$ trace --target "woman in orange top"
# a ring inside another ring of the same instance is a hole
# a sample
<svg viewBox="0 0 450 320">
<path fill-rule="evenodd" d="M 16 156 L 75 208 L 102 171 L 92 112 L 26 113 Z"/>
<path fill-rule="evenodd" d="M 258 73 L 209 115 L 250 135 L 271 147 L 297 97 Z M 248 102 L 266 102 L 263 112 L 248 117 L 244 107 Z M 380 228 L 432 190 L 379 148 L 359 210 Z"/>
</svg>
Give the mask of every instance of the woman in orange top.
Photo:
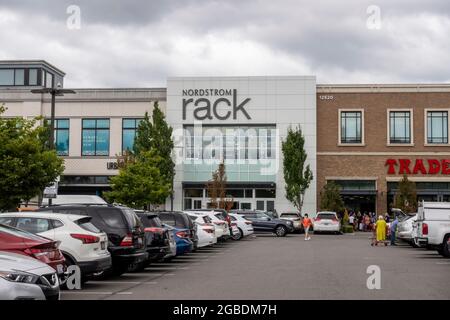
<svg viewBox="0 0 450 320">
<path fill-rule="evenodd" d="M 311 220 L 308 216 L 308 214 L 305 214 L 305 215 L 302 222 L 304 228 L 305 236 L 305 241 L 310 240 L 309 231 L 311 224 L 312 226 L 312 222 Z"/>
</svg>

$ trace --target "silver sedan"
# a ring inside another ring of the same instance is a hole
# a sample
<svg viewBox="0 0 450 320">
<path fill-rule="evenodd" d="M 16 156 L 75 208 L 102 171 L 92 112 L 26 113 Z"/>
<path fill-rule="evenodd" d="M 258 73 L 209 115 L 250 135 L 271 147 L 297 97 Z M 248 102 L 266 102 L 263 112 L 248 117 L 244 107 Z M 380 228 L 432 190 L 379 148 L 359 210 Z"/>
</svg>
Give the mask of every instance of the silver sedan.
<svg viewBox="0 0 450 320">
<path fill-rule="evenodd" d="M 59 300 L 60 296 L 59 281 L 55 270 L 49 266 L 33 258 L 18 254 L 2 251 L 0 251 L 0 300 Z"/>
</svg>

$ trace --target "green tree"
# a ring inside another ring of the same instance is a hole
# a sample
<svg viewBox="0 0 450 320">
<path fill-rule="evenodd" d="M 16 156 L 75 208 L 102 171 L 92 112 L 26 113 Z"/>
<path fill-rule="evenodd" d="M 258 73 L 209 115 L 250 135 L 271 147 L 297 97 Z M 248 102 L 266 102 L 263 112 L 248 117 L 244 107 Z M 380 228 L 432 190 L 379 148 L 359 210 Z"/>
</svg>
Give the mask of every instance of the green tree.
<svg viewBox="0 0 450 320">
<path fill-rule="evenodd" d="M 333 181 L 328 181 L 324 186 L 321 193 L 321 199 L 320 206 L 321 210 L 327 211 L 340 212 L 344 210 L 344 203 L 342 198 L 340 194 L 340 186 Z"/>
<path fill-rule="evenodd" d="M 148 151 L 153 149 L 155 153 L 162 158 L 158 165 L 160 172 L 166 180 L 171 185 L 171 191 L 170 195 L 173 196 L 173 182 L 175 174 L 175 165 L 172 156 L 174 145 L 172 138 L 173 129 L 167 123 L 164 114 L 159 107 L 157 101 L 155 101 L 152 116 L 152 120 L 151 122 L 146 112 L 144 119 L 139 124 L 137 131 L 133 149 L 135 154 L 139 156 L 139 153 Z"/>
<path fill-rule="evenodd" d="M 32 120 L 28 120 L 20 117 L 12 118 L 0 118 L 0 211 L 9 210 L 14 210 L 20 205 L 21 201 L 27 202 L 32 198 L 40 194 L 46 186 L 49 186 L 64 171 L 63 160 L 58 157 L 55 150 L 48 149 L 48 127 L 36 124 L 42 118 L 36 118 Z M 4 113 L 5 108 L 0 105 L 0 115 Z"/>
<path fill-rule="evenodd" d="M 417 211 L 417 199 L 416 186 L 415 182 L 409 180 L 405 174 L 402 179 L 398 185 L 398 190 L 394 198 L 394 207 L 400 209 L 406 213 L 412 213 Z"/>
<path fill-rule="evenodd" d="M 163 160 L 154 149 L 141 153 L 135 157 L 127 155 L 126 160 L 121 163 L 118 175 L 111 178 L 111 185 L 112 191 L 104 193 L 108 201 L 120 203 L 136 209 L 141 209 L 146 206 L 149 209 L 158 204 L 162 204 L 170 193 L 170 185 L 165 178 L 160 172 L 159 167 Z"/>
<path fill-rule="evenodd" d="M 286 184 L 285 189 L 286 193 L 286 197 L 296 208 L 300 213 L 302 209 L 304 200 L 304 195 L 310 184 L 313 178 L 313 175 L 309 165 L 305 165 L 307 155 L 304 146 L 305 140 L 299 125 L 294 131 L 291 127 L 289 127 L 287 136 L 285 141 L 282 142 L 282 150 L 284 158 L 283 163 L 284 180 Z"/>
</svg>

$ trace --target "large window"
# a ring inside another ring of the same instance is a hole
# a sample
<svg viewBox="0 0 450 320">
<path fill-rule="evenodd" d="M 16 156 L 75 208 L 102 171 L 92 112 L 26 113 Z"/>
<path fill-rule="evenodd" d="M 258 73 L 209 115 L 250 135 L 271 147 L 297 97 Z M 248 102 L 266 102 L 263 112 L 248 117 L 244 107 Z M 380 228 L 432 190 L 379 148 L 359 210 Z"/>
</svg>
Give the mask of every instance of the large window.
<svg viewBox="0 0 450 320">
<path fill-rule="evenodd" d="M 341 133 L 340 142 L 343 144 L 358 144 L 362 143 L 362 111 L 341 111 L 340 115 L 341 129 Z"/>
<path fill-rule="evenodd" d="M 108 119 L 82 119 L 82 156 L 105 156 L 109 155 L 109 146 L 110 130 L 109 132 L 110 120 Z"/>
<path fill-rule="evenodd" d="M 411 111 L 390 111 L 389 116 L 389 134 L 390 132 L 389 142 L 392 144 L 407 144 L 411 143 Z"/>
<path fill-rule="evenodd" d="M 55 145 L 57 152 L 58 155 L 65 156 L 69 155 L 69 119 L 59 119 L 55 120 Z"/>
<path fill-rule="evenodd" d="M 123 119 L 122 122 L 122 151 L 124 152 L 128 150 L 131 151 L 133 150 L 134 141 L 136 134 L 136 132 L 140 122 L 143 119 Z"/>
<path fill-rule="evenodd" d="M 220 159 L 235 160 L 274 159 L 276 151 L 276 130 L 275 126 L 244 126 L 240 127 L 236 126 L 213 127 L 207 126 L 200 127 L 186 126 L 184 135 L 185 139 L 185 159 Z"/>
<path fill-rule="evenodd" d="M 448 144 L 448 111 L 427 111 L 427 144 Z"/>
<path fill-rule="evenodd" d="M 0 69 L 0 85 L 13 85 L 14 83 L 14 69 Z"/>
<path fill-rule="evenodd" d="M 12 68 L 10 69 L 0 69 L 0 86 L 15 86 L 34 85 L 38 85 L 37 73 L 37 69 Z"/>
</svg>

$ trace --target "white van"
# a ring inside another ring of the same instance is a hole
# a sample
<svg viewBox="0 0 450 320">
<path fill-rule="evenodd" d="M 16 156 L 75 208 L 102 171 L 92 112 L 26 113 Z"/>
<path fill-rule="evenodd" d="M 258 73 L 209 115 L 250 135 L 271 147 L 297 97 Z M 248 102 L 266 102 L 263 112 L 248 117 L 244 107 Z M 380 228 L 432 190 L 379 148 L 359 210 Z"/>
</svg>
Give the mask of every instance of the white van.
<svg viewBox="0 0 450 320">
<path fill-rule="evenodd" d="M 425 247 L 438 250 L 437 251 L 442 255 L 446 257 L 450 257 L 450 210 L 450 202 L 423 202 L 419 205 L 416 224 L 416 234 L 414 240 L 415 244 L 421 247 Z"/>
</svg>

